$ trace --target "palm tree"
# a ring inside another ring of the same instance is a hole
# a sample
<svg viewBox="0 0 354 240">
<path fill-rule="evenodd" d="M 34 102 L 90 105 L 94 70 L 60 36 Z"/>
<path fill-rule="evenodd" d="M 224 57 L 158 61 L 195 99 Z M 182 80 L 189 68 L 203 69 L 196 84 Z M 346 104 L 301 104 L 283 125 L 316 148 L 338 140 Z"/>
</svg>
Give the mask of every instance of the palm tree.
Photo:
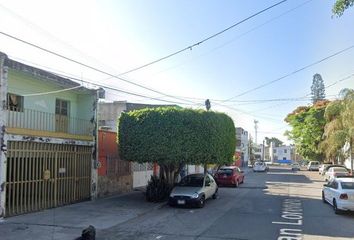
<svg viewBox="0 0 354 240">
<path fill-rule="evenodd" d="M 320 148 L 325 154 L 327 159 L 333 162 L 338 157 L 343 155 L 342 149 L 345 144 L 349 144 L 349 156 L 351 160 L 351 173 L 353 170 L 353 155 L 354 133 L 354 90 L 346 89 L 341 91 L 341 100 L 337 100 L 332 102 L 326 107 L 324 116 L 327 122 L 324 129 L 323 140 L 320 144 Z"/>
<path fill-rule="evenodd" d="M 325 110 L 324 115 L 327 123 L 324 128 L 324 132 L 323 136 L 324 140 L 320 144 L 320 148 L 325 154 L 327 159 L 334 162 L 340 152 L 342 148 L 345 143 L 346 135 L 342 122 L 342 118 L 343 106 L 342 101 L 338 100 L 329 103 Z"/>
<path fill-rule="evenodd" d="M 346 94 L 343 101 L 343 105 L 342 120 L 343 126 L 346 133 L 345 137 L 346 141 L 349 145 L 349 156 L 351 163 L 351 172 L 353 175 L 353 158 L 354 146 L 353 148 L 354 140 L 354 90 L 348 90 Z"/>
</svg>

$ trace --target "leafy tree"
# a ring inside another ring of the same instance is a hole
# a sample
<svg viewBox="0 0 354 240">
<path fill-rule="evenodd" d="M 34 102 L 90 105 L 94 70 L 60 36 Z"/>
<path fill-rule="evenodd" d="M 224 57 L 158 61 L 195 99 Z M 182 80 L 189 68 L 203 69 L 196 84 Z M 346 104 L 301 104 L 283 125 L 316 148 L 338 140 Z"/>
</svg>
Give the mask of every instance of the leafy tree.
<svg viewBox="0 0 354 240">
<path fill-rule="evenodd" d="M 342 16 L 345 10 L 354 5 L 354 0 L 337 0 L 334 5 L 332 9 L 332 13 L 338 17 Z"/>
<path fill-rule="evenodd" d="M 353 174 L 353 170 L 354 146 L 354 96 L 354 90 L 349 90 L 351 91 L 348 91 L 343 101 L 343 105 L 342 120 L 345 134 L 346 132 L 345 138 L 350 147 L 349 156 L 351 160 L 351 166 L 352 172 Z"/>
<path fill-rule="evenodd" d="M 312 100 L 313 104 L 317 102 L 317 101 L 324 100 L 325 98 L 325 87 L 323 81 L 323 80 L 320 74 L 316 73 L 313 77 L 313 81 L 312 83 L 311 90 Z"/>
<path fill-rule="evenodd" d="M 279 147 L 279 146 L 283 145 L 283 142 L 277 138 L 275 137 L 270 138 L 266 137 L 265 136 L 266 144 L 266 145 L 270 146 L 271 142 L 273 142 L 275 146 L 275 147 Z"/>
<path fill-rule="evenodd" d="M 253 139 L 254 138 L 250 137 L 249 142 L 249 159 L 252 165 L 254 163 L 255 159 L 255 149 Z"/>
<path fill-rule="evenodd" d="M 293 130 L 285 132 L 287 136 L 294 141 L 297 148 L 298 153 L 304 157 L 313 160 L 317 160 L 322 161 L 324 154 L 319 147 L 324 131 L 324 127 L 326 123 L 324 116 L 325 109 L 329 102 L 330 101 L 319 101 L 311 107 L 305 107 L 301 106 L 296 109 L 286 117 L 285 121 L 291 126 Z"/>
<path fill-rule="evenodd" d="M 354 90 L 350 89 L 344 89 L 340 91 L 340 99 L 332 102 L 327 105 L 325 112 L 325 118 L 327 122 L 324 129 L 323 141 L 321 142 L 320 146 L 323 151 L 326 155 L 327 159 L 334 161 L 333 160 L 338 157 L 344 157 L 342 149 L 345 144 L 348 143 L 351 149 L 347 157 L 353 158 L 354 128 Z"/>
<path fill-rule="evenodd" d="M 321 149 L 325 154 L 327 159 L 333 162 L 340 153 L 343 146 L 344 146 L 346 139 L 346 133 L 343 126 L 342 119 L 343 105 L 342 101 L 338 100 L 332 102 L 328 104 L 325 110 L 324 116 L 327 123 L 324 128 L 323 140 L 320 144 Z"/>
<path fill-rule="evenodd" d="M 160 177 L 167 180 L 170 185 L 175 182 L 179 172 L 184 164 L 227 164 L 231 163 L 235 151 L 236 139 L 235 129 L 233 121 L 230 117 L 225 114 L 209 111 L 186 109 L 169 108 L 142 109 L 122 114 L 119 120 L 118 139 L 122 159 L 139 162 L 157 162 L 160 167 Z"/>
</svg>

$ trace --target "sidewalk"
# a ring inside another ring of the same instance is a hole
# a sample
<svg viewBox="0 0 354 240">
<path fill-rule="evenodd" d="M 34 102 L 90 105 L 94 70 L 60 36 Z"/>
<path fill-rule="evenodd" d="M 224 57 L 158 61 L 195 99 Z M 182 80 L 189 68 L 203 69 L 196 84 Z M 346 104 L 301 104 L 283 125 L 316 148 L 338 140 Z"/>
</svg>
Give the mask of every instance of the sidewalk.
<svg viewBox="0 0 354 240">
<path fill-rule="evenodd" d="M 65 240 L 71 240 L 81 236 L 82 230 L 92 224 L 98 230 L 103 230 L 130 220 L 161 207 L 165 203 L 150 203 L 146 201 L 142 192 L 135 191 L 127 194 L 101 199 L 79 203 L 57 208 L 29 214 L 6 218 L 0 224 L 0 237 L 3 240 L 33 239 L 40 240 L 56 239 Z"/>
</svg>

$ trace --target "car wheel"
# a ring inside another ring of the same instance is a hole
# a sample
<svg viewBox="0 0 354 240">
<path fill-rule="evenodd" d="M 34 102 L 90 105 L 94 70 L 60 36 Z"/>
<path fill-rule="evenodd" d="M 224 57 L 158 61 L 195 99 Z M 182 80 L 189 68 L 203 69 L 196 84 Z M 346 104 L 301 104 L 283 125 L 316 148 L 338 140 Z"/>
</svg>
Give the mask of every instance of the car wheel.
<svg viewBox="0 0 354 240">
<path fill-rule="evenodd" d="M 325 199 L 325 195 L 323 190 L 322 193 L 322 199 L 323 203 L 327 203 Z"/>
<path fill-rule="evenodd" d="M 199 201 L 198 203 L 198 207 L 201 208 L 203 208 L 205 204 L 205 196 L 202 196 Z"/>
<path fill-rule="evenodd" d="M 218 194 L 218 190 L 217 188 L 215 192 L 212 196 L 212 199 L 217 199 Z"/>
<path fill-rule="evenodd" d="M 337 206 L 336 200 L 334 198 L 333 200 L 333 209 L 335 213 L 335 214 L 339 214 L 340 212 L 340 211 Z"/>
</svg>

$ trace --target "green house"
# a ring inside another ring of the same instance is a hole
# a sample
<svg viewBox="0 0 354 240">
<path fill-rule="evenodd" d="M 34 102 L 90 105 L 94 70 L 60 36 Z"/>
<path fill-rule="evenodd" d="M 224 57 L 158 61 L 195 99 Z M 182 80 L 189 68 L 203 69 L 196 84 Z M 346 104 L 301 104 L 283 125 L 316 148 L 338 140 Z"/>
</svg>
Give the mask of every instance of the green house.
<svg viewBox="0 0 354 240">
<path fill-rule="evenodd" d="M 12 60 L 0 52 L 0 100 L 2 104 L 0 110 L 0 141 L 1 145 L 0 160 L 0 184 L 4 187 L 0 193 L 0 217 L 16 215 L 64 205 L 92 198 L 95 194 L 96 188 L 96 168 L 95 164 L 96 140 L 96 111 L 98 90 L 85 87 L 74 81 L 50 72 Z"/>
</svg>

